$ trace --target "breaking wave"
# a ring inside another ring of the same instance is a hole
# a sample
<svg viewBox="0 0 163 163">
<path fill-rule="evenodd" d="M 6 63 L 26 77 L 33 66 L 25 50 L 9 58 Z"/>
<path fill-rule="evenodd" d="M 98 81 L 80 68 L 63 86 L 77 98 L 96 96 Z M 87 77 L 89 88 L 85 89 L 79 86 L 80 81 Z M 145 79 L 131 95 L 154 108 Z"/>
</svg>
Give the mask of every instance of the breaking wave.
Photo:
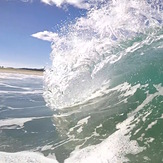
<svg viewBox="0 0 163 163">
<path fill-rule="evenodd" d="M 113 72 L 121 63 L 125 57 L 127 61 L 130 56 L 137 52 L 138 62 L 135 61 L 134 64 L 140 64 L 143 62 L 142 55 L 149 52 L 153 47 L 151 46 L 162 46 L 158 43 L 162 40 L 163 11 L 162 9 L 163 5 L 162 1 L 155 1 L 145 0 L 141 1 L 137 0 L 126 0 L 122 2 L 121 0 L 115 0 L 111 1 L 99 2 L 88 11 L 86 16 L 77 19 L 75 23 L 72 23 L 62 28 L 60 33 L 52 33 L 52 52 L 51 54 L 52 64 L 51 68 L 46 70 L 45 79 L 44 97 L 49 106 L 54 109 L 60 109 L 80 104 L 84 102 L 98 94 L 97 92 L 103 91 L 105 93 L 104 89 L 108 89 L 110 86 L 110 82 L 113 82 Z M 131 71 L 130 63 L 126 63 L 127 70 L 122 67 L 120 69 L 123 71 Z"/>
</svg>

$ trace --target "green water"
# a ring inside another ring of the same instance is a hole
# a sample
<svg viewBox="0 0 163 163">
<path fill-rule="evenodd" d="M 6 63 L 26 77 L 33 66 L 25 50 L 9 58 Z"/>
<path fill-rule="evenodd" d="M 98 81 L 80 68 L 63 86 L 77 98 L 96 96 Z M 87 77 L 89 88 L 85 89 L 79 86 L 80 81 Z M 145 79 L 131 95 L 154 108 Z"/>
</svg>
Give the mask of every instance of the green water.
<svg viewBox="0 0 163 163">
<path fill-rule="evenodd" d="M 119 130 L 120 131 L 125 126 L 124 135 L 128 137 L 131 142 L 136 140 L 137 144 L 142 150 L 133 154 L 126 152 L 126 158 L 128 158 L 128 162 L 136 163 L 137 162 L 145 162 L 158 163 L 163 161 L 163 132 L 162 128 L 163 124 L 163 65 L 162 28 L 157 32 L 156 32 L 148 43 L 142 43 L 147 37 L 142 35 L 134 40 L 122 44 L 124 48 L 115 48 L 117 55 L 119 51 L 126 50 L 126 46 L 138 44 L 138 49 L 134 49 L 133 52 L 128 53 L 116 63 L 107 66 L 106 68 L 111 79 L 108 87 L 95 98 L 81 105 L 75 107 L 62 109 L 62 110 L 58 112 L 58 116 L 54 116 L 54 122 L 59 132 L 64 140 L 67 140 L 64 145 L 57 148 L 60 150 L 65 151 L 65 158 L 67 158 L 69 153 L 78 148 L 81 149 L 85 148 L 89 146 L 96 145 L 100 143 Z M 117 126 L 122 123 L 124 126 L 119 128 Z M 60 160 L 61 155 L 58 153 L 58 157 Z M 132 147 L 130 151 L 134 151 L 134 147 Z M 124 148 L 119 150 L 125 152 Z M 85 121 L 80 123 L 80 119 Z M 63 115 L 67 113 L 72 115 Z M 62 156 L 61 162 L 63 161 L 63 154 Z M 114 139 L 112 139 L 113 143 Z"/>
<path fill-rule="evenodd" d="M 79 150 L 78 161 L 68 161 L 71 162 L 77 162 L 84 157 L 89 156 L 91 151 L 96 151 L 91 154 L 91 158 L 98 157 L 96 150 L 99 149 L 99 154 L 101 158 L 110 156 L 109 152 L 112 151 L 114 155 L 113 159 L 107 158 L 113 162 L 129 162 L 134 163 L 138 162 L 159 163 L 163 161 L 163 84 L 163 65 L 162 28 L 152 36 L 149 45 L 141 43 L 148 38 L 141 35 L 131 41 L 121 43 L 122 47 L 116 47 L 113 49 L 118 55 L 120 51 L 125 53 L 126 46 L 130 47 L 137 43 L 139 48 L 129 52 L 118 61 L 113 64 L 106 65 L 105 69 L 105 73 L 109 76 L 110 80 L 101 90 L 97 90 L 96 95 L 91 99 L 79 105 L 61 110 L 53 111 L 46 106 L 42 96 L 42 78 L 30 77 L 26 76 L 23 78 L 18 75 L 14 77 L 7 75 L 0 78 L 0 101 L 0 150 L 5 152 L 34 151 L 40 152 L 47 156 L 50 154 L 55 154 L 58 161 L 63 163 L 65 159 L 71 158 L 70 153 Z M 106 155 L 102 156 L 100 152 L 107 150 L 102 146 L 107 146 L 108 151 Z M 88 147 L 94 149 L 86 151 Z M 85 152 L 80 153 L 83 148 Z M 86 152 L 86 156 L 82 155 Z"/>
</svg>

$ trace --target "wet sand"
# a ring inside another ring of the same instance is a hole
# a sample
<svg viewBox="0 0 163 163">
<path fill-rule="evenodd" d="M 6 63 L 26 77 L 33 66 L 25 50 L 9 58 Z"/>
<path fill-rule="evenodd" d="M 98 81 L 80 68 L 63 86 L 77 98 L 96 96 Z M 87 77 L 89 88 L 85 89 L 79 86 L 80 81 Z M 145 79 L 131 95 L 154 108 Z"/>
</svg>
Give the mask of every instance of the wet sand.
<svg viewBox="0 0 163 163">
<path fill-rule="evenodd" d="M 32 70 L 20 69 L 6 68 L 0 68 L 0 73 L 8 73 L 21 74 L 30 75 L 34 75 L 43 76 L 43 71 Z"/>
</svg>

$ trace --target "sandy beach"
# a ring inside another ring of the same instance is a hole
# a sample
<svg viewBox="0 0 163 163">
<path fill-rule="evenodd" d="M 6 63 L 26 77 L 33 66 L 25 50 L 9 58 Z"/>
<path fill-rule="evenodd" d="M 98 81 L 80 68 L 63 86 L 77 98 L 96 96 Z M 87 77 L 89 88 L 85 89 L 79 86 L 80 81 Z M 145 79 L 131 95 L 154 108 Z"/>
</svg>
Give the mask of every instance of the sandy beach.
<svg viewBox="0 0 163 163">
<path fill-rule="evenodd" d="M 0 73 L 9 73 L 20 74 L 31 75 L 35 75 L 42 76 L 43 75 L 43 71 L 32 70 L 20 69 L 6 68 L 0 68 Z"/>
</svg>

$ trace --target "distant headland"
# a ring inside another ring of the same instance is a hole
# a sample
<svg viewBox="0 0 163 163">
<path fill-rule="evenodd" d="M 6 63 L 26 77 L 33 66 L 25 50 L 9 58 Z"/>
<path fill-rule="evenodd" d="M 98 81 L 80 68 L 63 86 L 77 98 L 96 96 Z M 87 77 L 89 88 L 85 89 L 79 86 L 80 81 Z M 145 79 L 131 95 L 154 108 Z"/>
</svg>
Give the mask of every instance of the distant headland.
<svg viewBox="0 0 163 163">
<path fill-rule="evenodd" d="M 33 75 L 37 75 L 42 76 L 44 71 L 44 68 L 18 68 L 8 67 L 0 66 L 0 73 L 11 73 L 20 74 Z"/>
</svg>

